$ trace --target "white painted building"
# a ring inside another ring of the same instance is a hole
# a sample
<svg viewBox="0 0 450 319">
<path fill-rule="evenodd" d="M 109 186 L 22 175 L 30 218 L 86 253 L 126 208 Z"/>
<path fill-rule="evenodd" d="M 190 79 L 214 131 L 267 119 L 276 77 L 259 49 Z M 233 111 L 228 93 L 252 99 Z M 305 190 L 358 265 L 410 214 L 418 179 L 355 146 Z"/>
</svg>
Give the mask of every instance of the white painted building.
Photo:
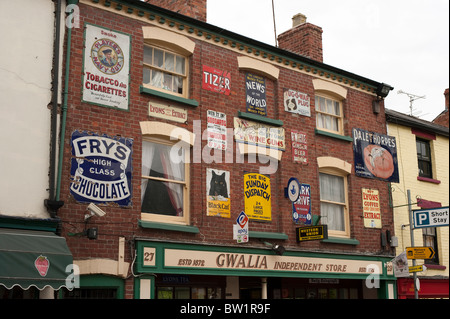
<svg viewBox="0 0 450 319">
<path fill-rule="evenodd" d="M 49 178 L 50 144 L 52 81 L 52 68 L 55 20 L 54 12 L 55 4 L 48 0 L 23 0 L 19 1 L 0 1 L 0 28 L 2 47 L 0 51 L 0 127 L 0 175 L 0 215 L 36 218 L 49 218 L 47 210 L 44 204 L 44 199 L 48 198 Z"/>
<path fill-rule="evenodd" d="M 47 205 L 58 203 L 55 191 L 60 130 L 58 110 L 61 99 L 61 74 L 62 56 L 60 52 L 54 60 L 56 46 L 61 53 L 63 41 L 55 41 L 56 35 L 60 35 L 57 39 L 63 39 L 65 1 L 35 0 L 5 1 L 1 0 L 0 8 L 0 183 L 0 299 L 55 298 L 54 292 L 66 285 L 66 266 L 72 263 L 72 256 L 63 237 L 57 236 L 60 222 L 55 213 L 54 205 Z"/>
</svg>

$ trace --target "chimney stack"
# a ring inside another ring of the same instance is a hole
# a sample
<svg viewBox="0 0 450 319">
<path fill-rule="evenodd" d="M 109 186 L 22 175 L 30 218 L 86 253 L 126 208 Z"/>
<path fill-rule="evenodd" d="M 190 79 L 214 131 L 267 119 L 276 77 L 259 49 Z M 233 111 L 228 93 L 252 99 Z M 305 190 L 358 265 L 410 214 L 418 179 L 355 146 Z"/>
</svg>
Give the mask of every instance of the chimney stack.
<svg viewBox="0 0 450 319">
<path fill-rule="evenodd" d="M 449 108 L 449 88 L 448 88 L 444 91 L 445 101 L 445 109 L 448 110 Z"/>
<path fill-rule="evenodd" d="M 449 88 L 448 88 L 444 90 L 445 102 L 445 108 L 432 122 L 436 124 L 444 126 L 449 127 Z"/>
<path fill-rule="evenodd" d="M 150 0 L 149 3 L 162 8 L 167 9 L 198 20 L 206 23 L 207 9 L 207 0 Z"/>
<path fill-rule="evenodd" d="M 299 13 L 292 18 L 293 24 L 292 28 L 283 33 L 278 36 L 278 46 L 282 49 L 301 55 L 302 55 L 319 62 L 323 62 L 322 34 L 323 32 L 322 28 L 307 22 L 306 21 L 307 19 L 305 15 Z"/>
</svg>

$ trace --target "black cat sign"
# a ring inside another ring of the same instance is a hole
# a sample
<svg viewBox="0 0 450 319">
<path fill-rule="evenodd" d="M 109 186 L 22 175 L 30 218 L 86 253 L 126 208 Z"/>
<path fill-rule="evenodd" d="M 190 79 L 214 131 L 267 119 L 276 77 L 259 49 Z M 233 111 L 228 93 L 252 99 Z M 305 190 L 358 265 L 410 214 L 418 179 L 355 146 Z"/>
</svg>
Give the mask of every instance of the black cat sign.
<svg viewBox="0 0 450 319">
<path fill-rule="evenodd" d="M 230 218 L 230 173 L 226 171 L 219 170 L 208 168 L 206 173 L 207 203 L 207 216 L 216 216 L 221 217 Z"/>
</svg>

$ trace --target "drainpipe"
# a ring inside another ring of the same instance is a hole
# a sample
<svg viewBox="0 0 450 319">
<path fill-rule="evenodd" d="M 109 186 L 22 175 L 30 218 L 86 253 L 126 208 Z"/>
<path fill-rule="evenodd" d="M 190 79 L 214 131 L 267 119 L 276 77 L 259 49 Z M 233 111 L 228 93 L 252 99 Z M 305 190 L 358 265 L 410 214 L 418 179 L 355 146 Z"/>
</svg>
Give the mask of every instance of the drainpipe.
<svg viewBox="0 0 450 319">
<path fill-rule="evenodd" d="M 64 203 L 59 203 L 55 196 L 55 183 L 56 161 L 57 139 L 58 98 L 59 84 L 59 66 L 60 58 L 59 60 L 60 46 L 61 20 L 61 0 L 57 0 L 55 14 L 55 37 L 53 55 L 53 65 L 52 72 L 53 70 L 52 81 L 52 101 L 51 124 L 51 134 L 50 157 L 49 186 L 49 198 L 44 200 L 44 204 L 46 207 L 52 218 L 56 218 L 57 211 Z"/>
<path fill-rule="evenodd" d="M 61 124 L 60 133 L 59 154 L 56 181 L 56 186 L 55 188 L 54 177 L 50 188 L 52 196 L 47 200 L 45 200 L 45 205 L 48 209 L 52 218 L 57 218 L 57 212 L 64 204 L 64 202 L 60 200 L 61 182 L 62 169 L 64 150 L 64 145 L 66 125 L 68 91 L 70 67 L 71 41 L 71 34 L 72 28 L 68 27 L 67 37 L 64 80 L 63 103 L 61 109 Z M 57 30 L 58 35 L 60 31 L 60 16 L 61 0 L 58 0 L 58 3 Z M 76 5 L 79 0 L 67 0 L 67 5 Z M 58 50 L 54 60 L 59 60 L 59 34 L 58 37 Z M 53 175 L 56 170 L 55 167 L 55 163 L 53 163 L 52 169 Z M 55 150 L 56 148 L 56 131 L 55 133 Z M 57 106 L 57 100 L 55 99 L 55 102 Z M 56 159 L 54 155 L 52 159 Z"/>
<path fill-rule="evenodd" d="M 69 27 L 68 30 L 67 43 L 66 50 L 65 75 L 64 86 L 62 112 L 60 140 L 60 150 L 59 155 L 58 168 L 56 188 L 56 200 L 60 202 L 61 181 L 63 161 L 65 138 L 66 124 L 66 120 L 68 105 L 67 106 L 68 94 L 69 79 L 70 67 L 71 43 L 71 39 L 72 27 Z M 67 0 L 67 5 L 76 5 L 78 2 L 78 0 Z"/>
</svg>

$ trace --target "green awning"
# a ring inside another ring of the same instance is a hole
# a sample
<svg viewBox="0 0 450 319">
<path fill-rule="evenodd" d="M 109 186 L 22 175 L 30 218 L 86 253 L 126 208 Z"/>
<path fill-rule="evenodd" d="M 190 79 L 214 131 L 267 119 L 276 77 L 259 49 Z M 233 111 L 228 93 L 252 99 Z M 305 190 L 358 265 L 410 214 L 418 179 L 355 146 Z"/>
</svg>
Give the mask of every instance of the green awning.
<svg viewBox="0 0 450 319">
<path fill-rule="evenodd" d="M 18 285 L 23 289 L 27 289 L 34 286 L 41 290 L 48 286 L 56 290 L 66 286 L 66 278 L 72 274 L 71 267 L 68 267 L 68 273 L 65 268 L 73 263 L 73 258 L 71 253 L 67 246 L 65 238 L 58 236 L 51 232 L 14 229 L 0 228 L 0 285 L 4 286 L 8 289 Z"/>
</svg>

